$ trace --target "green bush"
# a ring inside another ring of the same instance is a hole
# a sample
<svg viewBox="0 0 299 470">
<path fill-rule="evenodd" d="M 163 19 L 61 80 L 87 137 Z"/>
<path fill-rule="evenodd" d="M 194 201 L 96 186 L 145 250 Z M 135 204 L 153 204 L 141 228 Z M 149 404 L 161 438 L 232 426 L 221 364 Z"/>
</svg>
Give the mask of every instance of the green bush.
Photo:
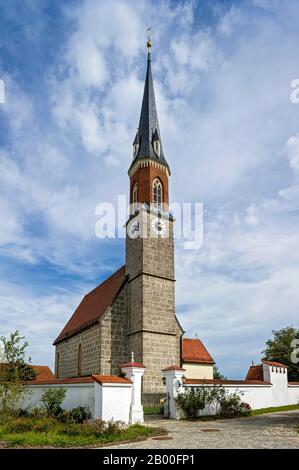
<svg viewBox="0 0 299 470">
<path fill-rule="evenodd" d="M 71 420 L 76 423 L 82 423 L 88 419 L 92 418 L 91 417 L 91 414 L 89 410 L 87 408 L 78 406 L 80 407 L 73 408 L 69 413 Z"/>
<path fill-rule="evenodd" d="M 90 433 L 97 437 L 101 437 L 105 433 L 106 427 L 106 423 L 103 421 L 99 419 L 98 419 L 89 424 L 88 423 L 85 427 L 85 432 Z"/>
<path fill-rule="evenodd" d="M 43 394 L 41 398 L 41 401 L 46 411 L 48 416 L 53 417 L 57 416 L 62 413 L 62 410 L 61 405 L 65 397 L 66 392 L 66 388 L 60 387 L 62 388 L 50 388 L 46 390 Z"/>
<path fill-rule="evenodd" d="M 246 416 L 251 413 L 251 407 L 247 403 L 243 403 L 238 392 L 231 393 L 221 386 L 207 387 L 197 387 L 199 388 L 191 387 L 186 389 L 184 393 L 179 393 L 176 399 L 175 399 L 178 410 L 181 415 L 186 418 L 197 418 L 203 409 L 210 408 L 206 411 L 215 412 L 218 416 L 230 418 L 231 417 Z"/>
<path fill-rule="evenodd" d="M 229 418 L 242 416 L 246 416 L 250 414 L 251 410 L 250 406 L 246 403 L 242 403 L 239 392 L 230 393 L 222 387 L 219 390 L 217 402 L 218 404 L 218 412 L 219 416 Z"/>
<path fill-rule="evenodd" d="M 113 435 L 114 436 L 120 434 L 123 428 L 123 424 L 121 422 L 117 421 L 109 421 L 106 425 L 105 434 L 109 436 Z"/>
<path fill-rule="evenodd" d="M 194 388 L 196 387 L 191 387 L 186 389 L 184 393 L 179 393 L 175 401 L 178 408 L 179 412 L 183 417 L 188 418 L 197 418 L 200 411 L 204 410 L 208 405 L 212 404 L 215 398 L 215 387 L 202 387 Z"/>
<path fill-rule="evenodd" d="M 82 423 L 87 420 L 91 418 L 91 414 L 87 408 L 79 406 L 68 411 L 67 410 L 63 411 L 57 416 L 60 422 L 65 423 Z"/>
</svg>

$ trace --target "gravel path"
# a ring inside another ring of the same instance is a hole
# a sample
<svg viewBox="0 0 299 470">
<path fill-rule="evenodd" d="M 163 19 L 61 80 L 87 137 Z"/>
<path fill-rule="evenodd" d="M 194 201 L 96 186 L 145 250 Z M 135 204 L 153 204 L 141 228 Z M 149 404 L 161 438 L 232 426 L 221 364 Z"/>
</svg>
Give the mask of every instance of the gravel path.
<svg viewBox="0 0 299 470">
<path fill-rule="evenodd" d="M 155 420 L 146 421 L 146 424 L 165 428 L 169 432 L 167 440 L 159 440 L 151 438 L 144 441 L 127 444 L 116 445 L 106 448 L 118 448 L 163 449 L 195 449 L 203 449 L 207 448 L 214 449 L 252 449 L 271 448 L 288 449 L 292 448 L 299 449 L 299 435 L 296 429 L 299 429 L 299 410 L 267 414 L 246 418 L 241 418 L 229 420 L 223 420 L 203 422 L 195 421 Z"/>
</svg>

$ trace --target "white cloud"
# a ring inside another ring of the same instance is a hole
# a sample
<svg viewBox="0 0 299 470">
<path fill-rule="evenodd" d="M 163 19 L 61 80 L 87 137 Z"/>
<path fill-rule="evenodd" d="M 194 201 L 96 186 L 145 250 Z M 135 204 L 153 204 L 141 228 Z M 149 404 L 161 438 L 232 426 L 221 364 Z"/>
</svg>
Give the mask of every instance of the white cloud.
<svg viewBox="0 0 299 470">
<path fill-rule="evenodd" d="M 287 156 L 288 157 L 290 166 L 293 170 L 298 171 L 299 169 L 299 134 L 296 135 L 289 138 L 286 144 L 286 148 Z"/>
<path fill-rule="evenodd" d="M 82 291 L 79 289 L 75 292 L 70 293 L 65 290 L 50 294 L 35 294 L 20 286 L 2 281 L 0 284 L 0 311 L 5 312 L 5 316 L 1 320 L 1 335 L 8 336 L 13 331 L 19 330 L 29 343 L 28 354 L 32 357 L 32 364 L 47 365 L 53 370 L 54 360 L 54 352 L 52 343 L 59 333 L 64 321 L 65 323 L 82 297 Z"/>
<path fill-rule="evenodd" d="M 74 64 L 78 72 L 81 83 L 87 86 L 92 86 L 97 87 L 102 86 L 107 78 L 107 69 L 104 58 L 99 47 L 91 38 L 82 34 L 80 35 L 76 35 L 69 47 L 69 54 L 70 62 Z"/>
<path fill-rule="evenodd" d="M 233 6 L 223 15 L 219 22 L 219 26 L 218 28 L 221 33 L 228 37 L 232 36 L 234 32 L 235 27 L 239 24 L 241 15 L 240 16 L 240 11 L 235 5 L 231 5 Z"/>
</svg>

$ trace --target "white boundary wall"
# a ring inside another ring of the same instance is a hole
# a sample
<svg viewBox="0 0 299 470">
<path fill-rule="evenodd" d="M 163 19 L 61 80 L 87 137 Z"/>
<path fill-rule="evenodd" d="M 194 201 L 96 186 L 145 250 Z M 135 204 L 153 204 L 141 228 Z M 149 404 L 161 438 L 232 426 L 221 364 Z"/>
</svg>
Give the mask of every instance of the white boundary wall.
<svg viewBox="0 0 299 470">
<path fill-rule="evenodd" d="M 58 384 L 32 385 L 28 385 L 29 395 L 24 397 L 23 401 L 20 406 L 23 409 L 30 409 L 42 407 L 41 398 L 46 389 L 65 388 L 66 392 L 65 398 L 61 406 L 63 409 L 68 410 L 80 406 L 86 407 L 90 412 L 93 419 L 101 419 L 107 421 L 121 421 L 127 424 L 130 422 L 130 410 L 131 404 L 132 384 L 116 384 L 112 383 L 106 384 L 101 384 L 95 382 L 91 383 Z"/>
<path fill-rule="evenodd" d="M 65 398 L 62 404 L 62 409 L 68 410 L 80 406 L 88 408 L 94 419 L 95 415 L 95 395 L 94 382 L 92 383 L 62 384 L 28 385 L 27 388 L 29 393 L 24 395 L 24 399 L 20 405 L 21 409 L 30 409 L 43 407 L 40 400 L 44 392 L 48 389 L 66 388 L 66 393 Z"/>
<path fill-rule="evenodd" d="M 120 421 L 126 424 L 142 423 L 144 420 L 143 411 L 143 407 L 141 403 L 141 382 L 145 367 L 138 363 L 132 362 L 123 366 L 122 369 L 128 380 L 125 382 L 117 382 L 112 375 L 109 382 L 106 376 L 91 376 L 89 380 L 82 383 L 72 382 L 68 378 L 64 384 L 61 380 L 57 383 L 48 382 L 27 384 L 28 394 L 25 393 L 21 402 L 17 405 L 23 409 L 30 409 L 42 407 L 41 398 L 43 394 L 47 389 L 60 388 L 66 388 L 66 394 L 61 406 L 67 411 L 79 406 L 86 407 L 90 412 L 93 419 L 101 419 L 105 421 Z"/>
<path fill-rule="evenodd" d="M 288 384 L 287 372 L 263 363 L 264 373 L 264 378 L 266 376 L 270 383 L 252 384 L 248 384 L 248 380 L 245 384 L 221 384 L 230 393 L 238 392 L 243 402 L 249 403 L 252 409 L 265 408 L 279 406 L 285 406 L 293 404 L 299 404 L 299 385 L 294 385 Z M 179 393 L 184 393 L 189 387 L 213 387 L 213 384 L 194 383 L 194 384 L 183 385 L 182 378 L 185 372 L 181 370 L 169 370 L 162 372 L 166 379 L 166 393 L 168 397 L 166 401 L 164 412 L 165 416 L 174 419 L 179 419 L 178 412 L 175 403 L 175 399 Z M 205 414 L 208 412 L 212 414 L 217 412 L 214 410 L 205 410 L 199 414 Z"/>
</svg>

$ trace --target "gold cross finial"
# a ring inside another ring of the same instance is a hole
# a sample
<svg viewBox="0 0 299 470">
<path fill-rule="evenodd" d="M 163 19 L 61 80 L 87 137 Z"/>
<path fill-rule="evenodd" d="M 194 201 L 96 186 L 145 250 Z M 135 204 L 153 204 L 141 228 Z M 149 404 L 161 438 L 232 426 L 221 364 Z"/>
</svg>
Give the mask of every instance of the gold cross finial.
<svg viewBox="0 0 299 470">
<path fill-rule="evenodd" d="M 150 36 L 151 26 L 149 26 L 146 31 L 147 31 L 147 42 L 148 56 L 150 56 L 150 50 L 152 46 L 152 44 Z"/>
</svg>

